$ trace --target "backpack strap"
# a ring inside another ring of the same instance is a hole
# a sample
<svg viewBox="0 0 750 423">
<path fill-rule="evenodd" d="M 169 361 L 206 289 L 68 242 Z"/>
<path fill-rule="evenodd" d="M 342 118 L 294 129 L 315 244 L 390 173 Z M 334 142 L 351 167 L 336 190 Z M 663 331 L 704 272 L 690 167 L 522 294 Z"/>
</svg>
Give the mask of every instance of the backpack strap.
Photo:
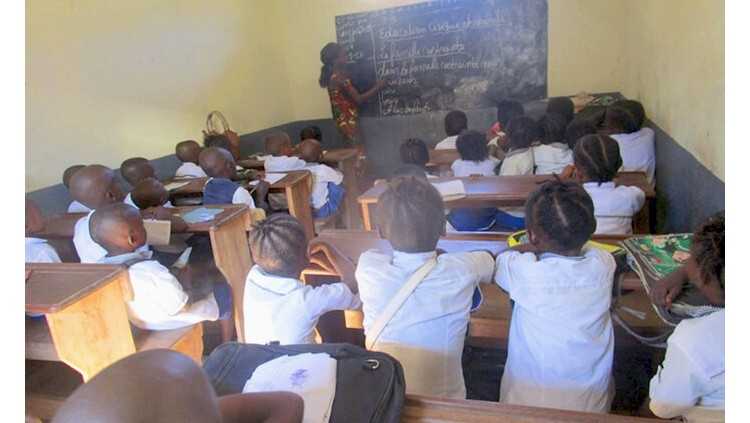
<svg viewBox="0 0 750 423">
<path fill-rule="evenodd" d="M 437 258 L 431 258 L 412 274 L 405 284 L 399 290 L 396 294 L 386 306 L 383 312 L 374 324 L 366 341 L 366 349 L 371 350 L 375 345 L 380 335 L 384 329 L 403 305 L 406 300 L 416 288 L 432 270 L 437 263 Z"/>
</svg>

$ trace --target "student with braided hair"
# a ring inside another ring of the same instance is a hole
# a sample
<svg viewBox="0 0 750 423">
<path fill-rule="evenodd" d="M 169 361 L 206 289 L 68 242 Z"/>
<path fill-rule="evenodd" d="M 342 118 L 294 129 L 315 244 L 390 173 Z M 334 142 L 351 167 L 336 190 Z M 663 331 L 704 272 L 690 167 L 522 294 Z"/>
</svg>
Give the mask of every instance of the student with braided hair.
<svg viewBox="0 0 750 423">
<path fill-rule="evenodd" d="M 594 203 L 597 226 L 596 234 L 632 234 L 632 217 L 640 211 L 645 202 L 645 194 L 640 188 L 632 186 L 616 186 L 613 180 L 622 164 L 618 143 L 610 137 L 605 135 L 587 135 L 579 140 L 574 151 L 574 170 L 578 180 L 591 197 Z"/>
<path fill-rule="evenodd" d="M 616 263 L 612 255 L 602 250 L 585 245 L 596 229 L 594 206 L 590 197 L 580 185 L 570 182 L 551 181 L 542 185 L 529 197 L 525 208 L 529 243 L 518 245 L 499 254 L 496 261 L 495 281 L 514 301 L 509 338 L 508 355 L 500 387 L 500 403 L 604 413 L 608 412 L 614 392 L 612 373 L 614 337 L 609 311 Z"/>
<path fill-rule="evenodd" d="M 642 105 L 638 102 L 632 101 L 620 102 L 607 107 L 604 121 L 605 133 L 609 135 L 619 144 L 623 162 L 623 171 L 641 171 L 646 173 L 649 183 L 654 184 L 656 162 L 655 153 L 654 131 L 650 128 L 642 126 L 645 116 Z"/>
<path fill-rule="evenodd" d="M 661 418 L 685 417 L 686 421 L 695 422 L 724 421 L 725 383 L 724 347 L 725 343 L 725 312 L 723 308 L 707 316 L 682 320 L 668 340 L 665 359 L 650 384 L 650 410 Z M 652 289 L 651 298 L 657 304 L 669 306 L 681 291 L 685 283 L 692 283 L 715 306 L 724 307 L 724 271 L 725 227 L 724 214 L 720 213 L 707 219 L 694 234 L 690 257 L 685 265 L 663 279 Z"/>
<path fill-rule="evenodd" d="M 263 344 L 277 341 L 281 344 L 301 344 L 314 342 L 314 331 L 321 315 L 333 310 L 355 309 L 361 306 L 357 294 L 357 286 L 353 274 L 342 275 L 343 283 L 333 283 L 316 287 L 303 284 L 300 280 L 300 274 L 309 263 L 308 242 L 303 227 L 296 218 L 285 214 L 276 214 L 255 224 L 249 234 L 250 249 L 254 264 L 247 276 L 244 295 L 245 342 Z"/>
<path fill-rule="evenodd" d="M 565 168 L 573 163 L 573 152 L 565 142 L 565 133 L 567 122 L 565 117 L 556 113 L 546 113 L 539 121 L 539 125 L 542 130 L 541 144 L 532 147 L 536 168 L 534 173 L 539 175 L 556 174 L 560 174 Z"/>
</svg>

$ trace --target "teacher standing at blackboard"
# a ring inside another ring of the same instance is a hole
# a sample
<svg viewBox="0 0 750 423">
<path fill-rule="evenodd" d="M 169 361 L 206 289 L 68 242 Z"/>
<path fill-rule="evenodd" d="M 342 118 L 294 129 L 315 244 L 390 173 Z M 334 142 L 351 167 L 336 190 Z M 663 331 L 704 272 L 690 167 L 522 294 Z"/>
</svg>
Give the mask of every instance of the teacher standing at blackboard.
<svg viewBox="0 0 750 423">
<path fill-rule="evenodd" d="M 361 153 L 364 148 L 358 129 L 358 105 L 368 100 L 374 95 L 385 85 L 385 81 L 379 80 L 368 90 L 360 94 L 353 85 L 350 77 L 347 72 L 346 67 L 348 57 L 344 48 L 335 43 L 330 42 L 320 51 L 320 59 L 323 64 L 319 80 L 320 86 L 328 90 L 334 120 L 337 128 L 347 144 L 354 145 Z"/>
</svg>

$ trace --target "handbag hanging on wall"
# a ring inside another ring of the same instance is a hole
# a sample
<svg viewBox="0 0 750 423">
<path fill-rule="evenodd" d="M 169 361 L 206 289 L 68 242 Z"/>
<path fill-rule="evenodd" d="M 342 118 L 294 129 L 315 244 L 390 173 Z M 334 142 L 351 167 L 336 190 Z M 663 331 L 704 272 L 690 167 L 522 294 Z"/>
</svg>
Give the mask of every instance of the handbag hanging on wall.
<svg viewBox="0 0 750 423">
<path fill-rule="evenodd" d="M 223 134 L 231 129 L 227 120 L 221 112 L 216 110 L 209 113 L 206 120 L 206 128 L 204 134 L 210 135 Z"/>
</svg>

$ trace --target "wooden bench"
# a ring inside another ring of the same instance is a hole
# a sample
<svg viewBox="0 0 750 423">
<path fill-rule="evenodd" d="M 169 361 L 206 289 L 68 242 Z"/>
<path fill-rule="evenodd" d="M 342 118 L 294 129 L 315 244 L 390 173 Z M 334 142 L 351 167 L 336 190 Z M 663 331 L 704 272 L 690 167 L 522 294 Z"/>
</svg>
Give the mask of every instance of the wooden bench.
<svg viewBox="0 0 750 423">
<path fill-rule="evenodd" d="M 553 175 L 533 175 L 529 176 L 499 176 L 477 177 L 447 177 L 431 179 L 430 182 L 444 182 L 457 179 L 463 181 L 466 192 L 466 197 L 444 203 L 447 208 L 508 207 L 523 207 L 529 195 L 537 189 L 542 183 L 554 179 Z M 655 195 L 654 189 L 647 181 L 645 174 L 641 172 L 621 172 L 614 181 L 619 185 L 636 186 L 642 189 L 646 195 L 646 202 L 640 213 L 633 218 L 635 233 L 650 233 L 651 217 Z M 374 227 L 372 218 L 379 196 L 386 190 L 386 184 L 378 183 L 358 197 L 365 229 L 371 231 Z"/>
</svg>

